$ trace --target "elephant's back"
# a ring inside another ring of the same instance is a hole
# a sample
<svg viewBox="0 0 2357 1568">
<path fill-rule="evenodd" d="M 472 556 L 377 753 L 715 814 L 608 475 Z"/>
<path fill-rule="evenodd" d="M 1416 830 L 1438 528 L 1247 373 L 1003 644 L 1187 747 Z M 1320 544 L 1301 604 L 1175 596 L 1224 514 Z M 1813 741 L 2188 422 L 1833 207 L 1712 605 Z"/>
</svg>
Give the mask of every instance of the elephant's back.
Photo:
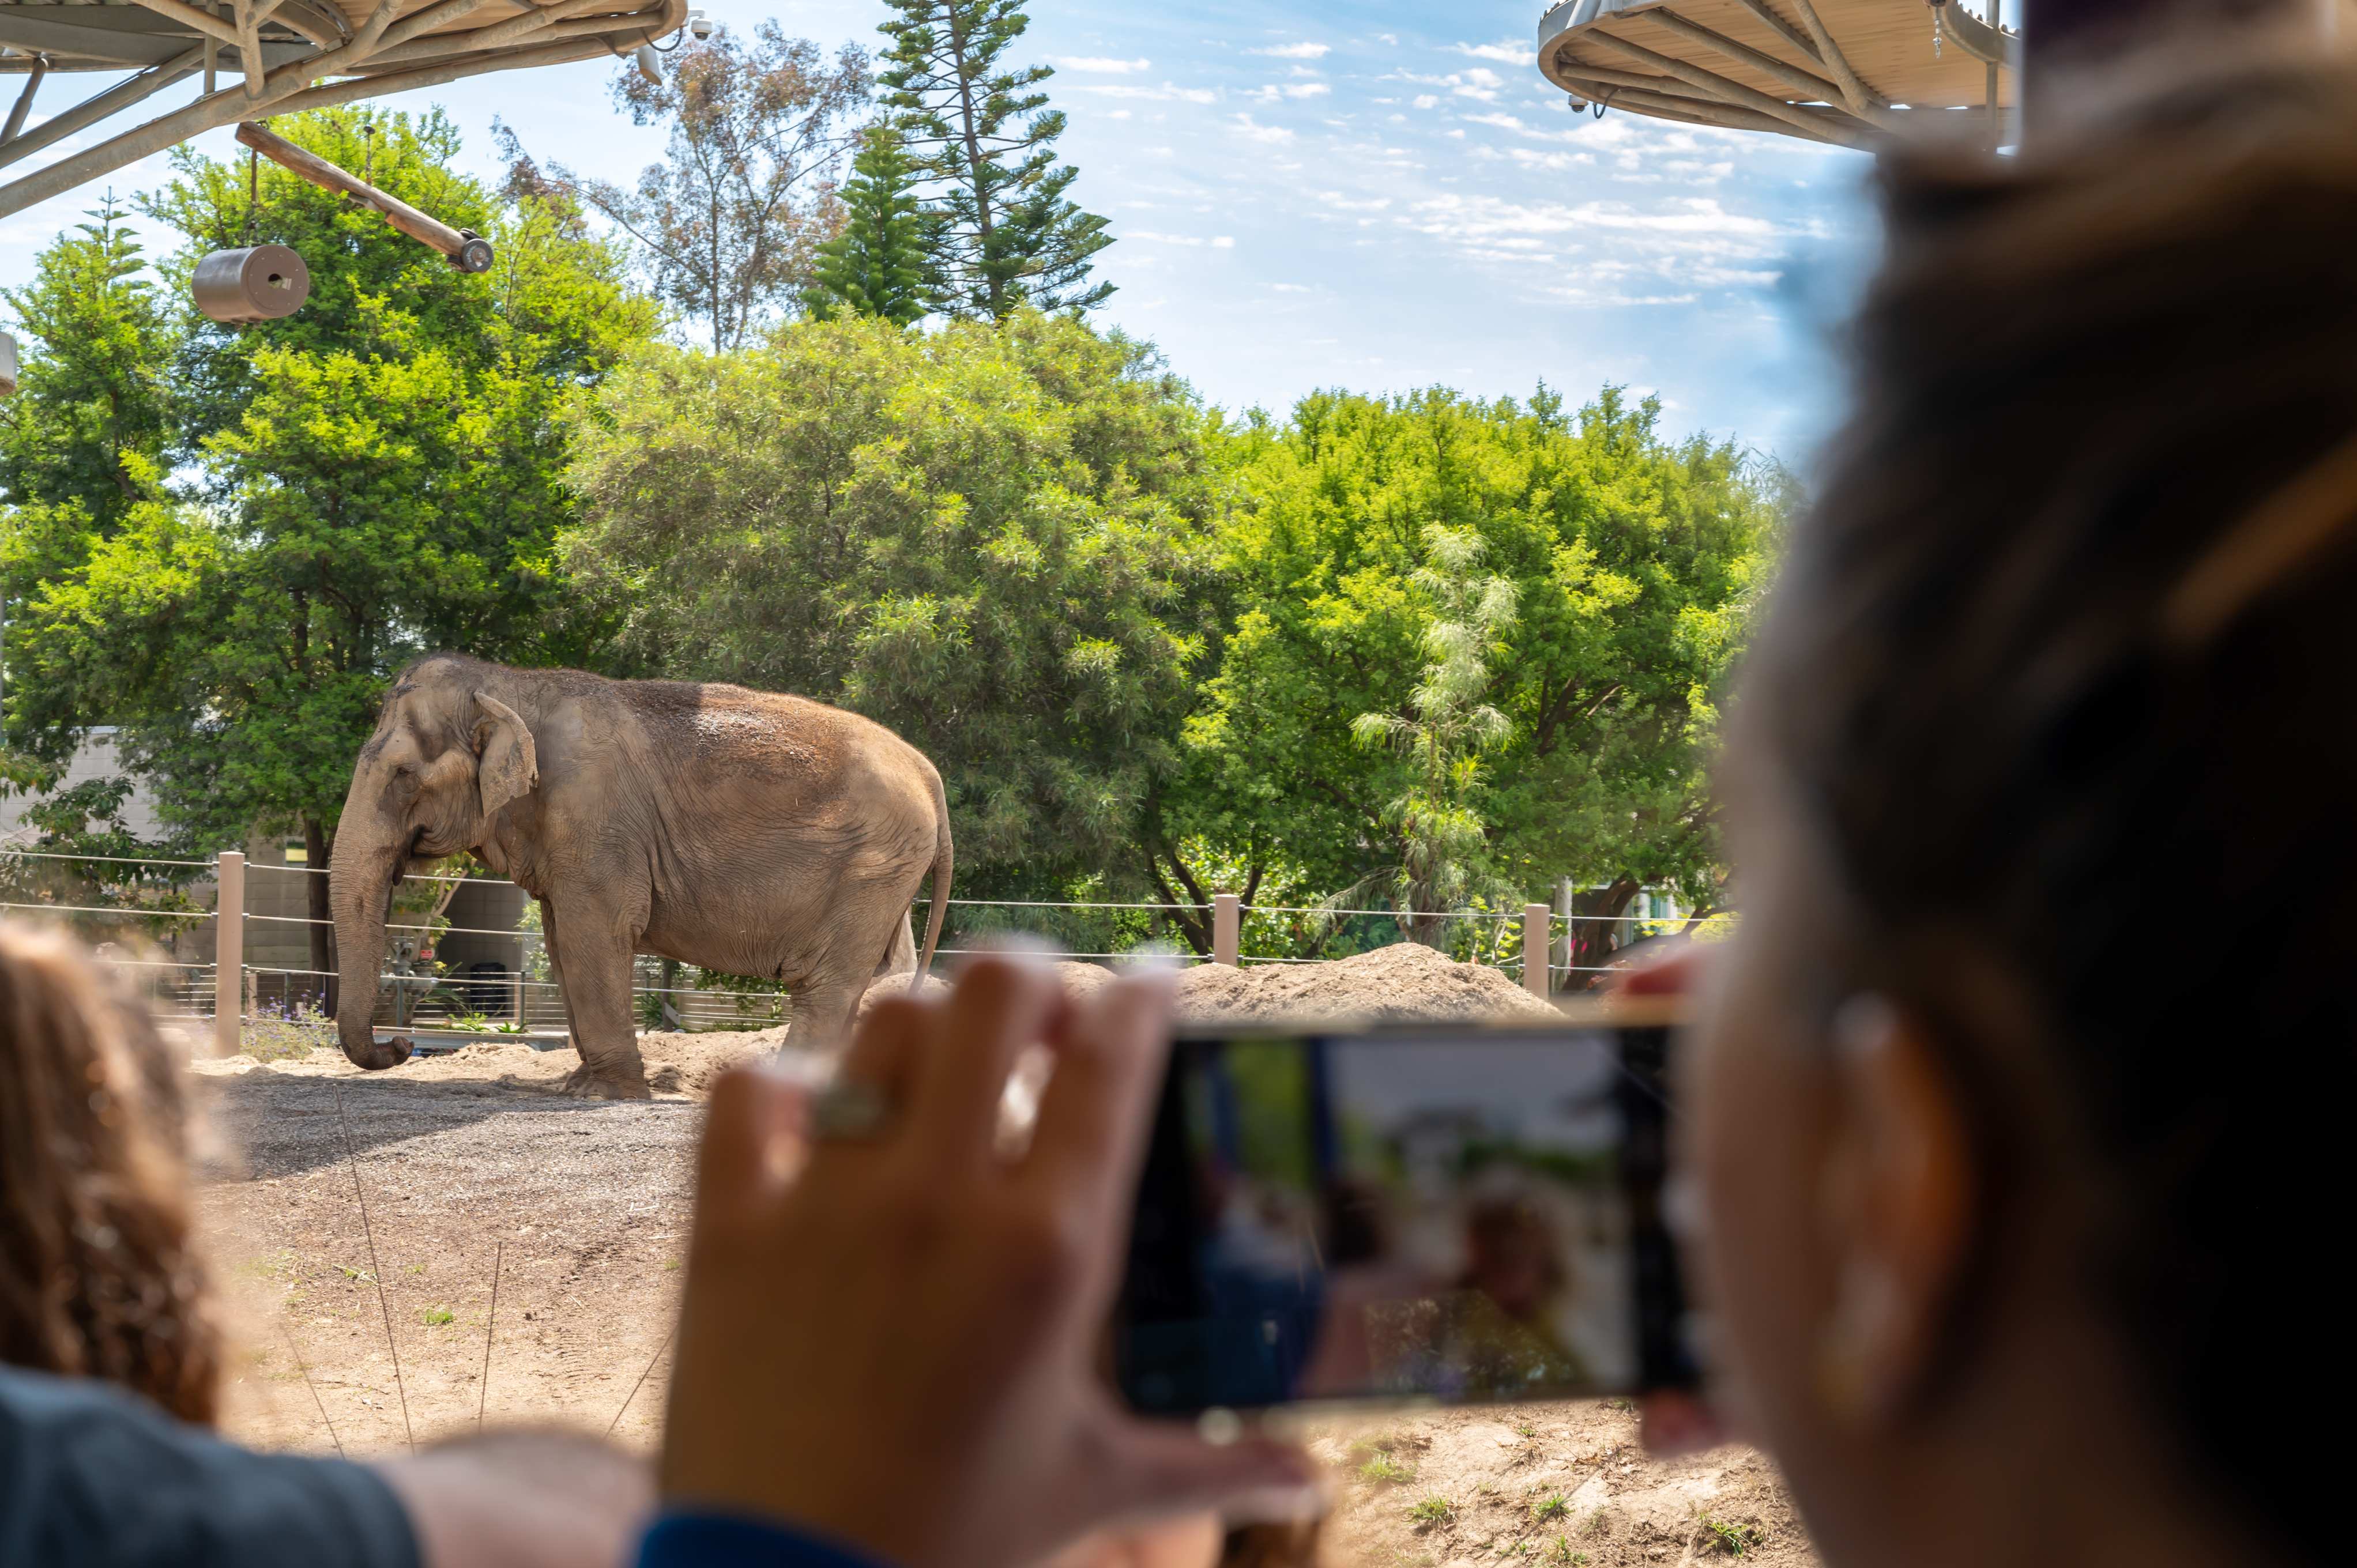
<svg viewBox="0 0 2357 1568">
<path fill-rule="evenodd" d="M 759 780 L 768 789 L 816 802 L 847 796 L 880 805 L 879 797 L 906 795 L 930 817 L 930 760 L 896 733 L 869 718 L 811 699 L 716 682 L 633 682 L 630 695 L 653 750 L 705 779 L 745 778 Z"/>
</svg>

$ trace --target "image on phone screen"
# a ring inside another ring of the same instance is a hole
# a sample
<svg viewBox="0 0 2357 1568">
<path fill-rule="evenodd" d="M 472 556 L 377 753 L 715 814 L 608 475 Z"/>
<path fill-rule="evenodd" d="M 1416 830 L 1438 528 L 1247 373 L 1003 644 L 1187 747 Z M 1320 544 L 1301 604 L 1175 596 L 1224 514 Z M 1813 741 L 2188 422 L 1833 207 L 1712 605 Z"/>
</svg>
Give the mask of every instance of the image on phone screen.
<svg viewBox="0 0 2357 1568">
<path fill-rule="evenodd" d="M 1186 1038 L 1177 1045 L 1139 1193 L 1128 1275 L 1114 1341 L 1118 1380 L 1138 1409 L 1169 1412 L 1321 1400 L 1429 1399 L 1462 1402 L 1620 1391 L 1690 1381 L 1674 1264 L 1660 1210 L 1666 1109 L 1660 1075 L 1661 1032 L 1586 1028 L 1515 1034 L 1469 1031 Z"/>
</svg>

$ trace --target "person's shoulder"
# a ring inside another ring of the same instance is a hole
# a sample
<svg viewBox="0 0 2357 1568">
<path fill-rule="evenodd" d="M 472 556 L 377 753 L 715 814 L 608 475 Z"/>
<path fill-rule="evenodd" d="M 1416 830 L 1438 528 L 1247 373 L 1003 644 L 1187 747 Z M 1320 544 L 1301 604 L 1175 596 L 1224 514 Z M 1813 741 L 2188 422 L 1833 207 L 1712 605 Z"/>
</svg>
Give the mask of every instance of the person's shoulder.
<svg viewBox="0 0 2357 1568">
<path fill-rule="evenodd" d="M 233 1562 L 246 1568 L 419 1568 L 415 1537 L 405 1512 L 382 1479 L 364 1466 L 333 1459 L 254 1453 L 174 1419 L 136 1398 L 101 1382 L 0 1367 L 0 1563 L 149 1563 L 158 1568 Z"/>
</svg>

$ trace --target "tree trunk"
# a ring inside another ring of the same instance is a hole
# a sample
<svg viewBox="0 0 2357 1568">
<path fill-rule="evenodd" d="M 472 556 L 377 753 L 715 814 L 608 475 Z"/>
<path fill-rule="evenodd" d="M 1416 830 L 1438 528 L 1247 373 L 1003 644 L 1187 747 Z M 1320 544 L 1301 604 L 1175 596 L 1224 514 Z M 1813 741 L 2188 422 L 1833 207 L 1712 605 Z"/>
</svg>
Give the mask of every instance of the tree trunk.
<svg viewBox="0 0 2357 1568">
<path fill-rule="evenodd" d="M 1599 972 L 1609 961 L 1613 951 L 1625 943 L 1627 933 L 1622 917 L 1641 887 L 1638 881 L 1623 876 L 1604 886 L 1574 894 L 1568 942 L 1572 970 L 1566 985 L 1574 991 L 1592 988 L 1602 977 Z"/>
</svg>

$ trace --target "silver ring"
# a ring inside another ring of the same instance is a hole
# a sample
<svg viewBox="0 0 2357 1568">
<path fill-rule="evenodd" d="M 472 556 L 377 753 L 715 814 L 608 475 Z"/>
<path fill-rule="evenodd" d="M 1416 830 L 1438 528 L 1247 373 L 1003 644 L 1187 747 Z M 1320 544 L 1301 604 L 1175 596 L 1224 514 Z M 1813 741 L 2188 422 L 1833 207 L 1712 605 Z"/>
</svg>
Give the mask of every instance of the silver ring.
<svg viewBox="0 0 2357 1568">
<path fill-rule="evenodd" d="M 874 1086 L 858 1080 L 838 1079 L 813 1095 L 809 1107 L 809 1133 L 813 1139 L 831 1141 L 866 1141 L 881 1135 L 891 1122 L 894 1107 L 885 1093 Z"/>
</svg>

